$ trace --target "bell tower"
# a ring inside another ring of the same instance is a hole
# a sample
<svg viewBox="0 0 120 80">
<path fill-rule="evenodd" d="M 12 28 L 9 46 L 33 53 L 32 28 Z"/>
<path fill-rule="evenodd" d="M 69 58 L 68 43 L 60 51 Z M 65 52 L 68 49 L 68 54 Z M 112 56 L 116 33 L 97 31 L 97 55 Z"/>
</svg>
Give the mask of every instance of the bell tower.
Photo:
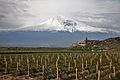
<svg viewBox="0 0 120 80">
<path fill-rule="evenodd" d="M 86 45 L 88 41 L 88 38 L 86 36 L 85 43 Z"/>
</svg>

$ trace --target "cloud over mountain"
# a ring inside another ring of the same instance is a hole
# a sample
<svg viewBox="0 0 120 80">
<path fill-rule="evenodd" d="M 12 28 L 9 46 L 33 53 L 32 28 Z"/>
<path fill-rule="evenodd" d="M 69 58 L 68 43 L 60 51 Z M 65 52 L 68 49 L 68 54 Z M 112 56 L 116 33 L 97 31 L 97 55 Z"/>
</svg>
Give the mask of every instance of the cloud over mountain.
<svg viewBox="0 0 120 80">
<path fill-rule="evenodd" d="M 91 26 L 88 25 L 82 22 L 78 21 L 68 18 L 66 18 L 62 16 L 56 16 L 52 18 L 51 18 L 48 20 L 37 25 L 23 27 L 14 29 L 15 30 L 9 30 L 12 31 L 62 31 L 73 32 L 78 31 L 82 32 L 80 31 L 87 32 L 104 32 L 105 33 L 109 31 L 109 30 L 104 29 L 106 28 L 98 28 Z"/>
<path fill-rule="evenodd" d="M 0 0 L 0 31 L 5 30 L 10 30 L 27 26 L 35 25 L 45 21 L 54 16 L 58 15 L 62 15 L 67 17 L 72 18 L 75 20 L 81 21 L 91 26 L 93 26 L 99 28 L 104 28 L 111 29 L 114 31 L 120 31 L 120 9 L 119 11 L 120 4 L 119 6 L 120 2 L 119 0 L 82 0 Z"/>
</svg>

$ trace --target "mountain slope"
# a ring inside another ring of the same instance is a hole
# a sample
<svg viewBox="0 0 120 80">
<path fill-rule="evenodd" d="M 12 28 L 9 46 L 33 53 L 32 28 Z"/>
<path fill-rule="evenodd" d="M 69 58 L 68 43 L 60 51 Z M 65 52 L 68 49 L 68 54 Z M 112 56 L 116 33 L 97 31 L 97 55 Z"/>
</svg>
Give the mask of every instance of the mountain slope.
<svg viewBox="0 0 120 80">
<path fill-rule="evenodd" d="M 82 41 L 78 41 L 78 42 L 70 46 L 71 48 L 75 48 L 86 47 L 90 47 L 95 48 L 93 47 L 97 48 L 96 47 L 104 49 L 115 49 L 120 48 L 120 37 L 110 37 L 112 38 L 108 38 L 103 40 L 89 40 L 85 41 L 87 40 Z M 81 43 L 85 45 L 84 46 L 79 43 L 83 42 Z"/>
<path fill-rule="evenodd" d="M 81 22 L 74 20 L 62 17 L 63 16 L 58 16 L 54 17 L 44 22 L 43 22 L 38 25 L 30 26 L 26 27 L 22 27 L 15 30 L 22 31 L 64 31 L 73 32 L 77 31 L 90 32 L 107 32 L 107 30 L 103 28 L 99 28 L 93 27 Z"/>
<path fill-rule="evenodd" d="M 120 49 L 120 37 L 112 37 L 107 39 L 106 39 L 102 41 L 101 41 L 100 45 L 106 47 L 112 48 L 116 48 L 119 47 Z"/>
</svg>

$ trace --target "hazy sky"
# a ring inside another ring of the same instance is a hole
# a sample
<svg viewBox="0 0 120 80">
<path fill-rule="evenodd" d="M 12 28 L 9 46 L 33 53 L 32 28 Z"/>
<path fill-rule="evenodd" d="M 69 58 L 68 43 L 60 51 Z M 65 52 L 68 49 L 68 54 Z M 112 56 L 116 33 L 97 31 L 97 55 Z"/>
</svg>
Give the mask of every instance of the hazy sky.
<svg viewBox="0 0 120 80">
<path fill-rule="evenodd" d="M 117 31 L 120 31 L 120 0 L 0 0 L 0 29 L 12 29 L 24 26 L 35 25 L 35 24 L 39 24 L 44 21 L 48 20 L 50 18 L 58 15 L 62 15 L 63 16 L 72 18 L 77 20 L 82 21 L 92 26 L 99 27 L 103 27 Z"/>
</svg>

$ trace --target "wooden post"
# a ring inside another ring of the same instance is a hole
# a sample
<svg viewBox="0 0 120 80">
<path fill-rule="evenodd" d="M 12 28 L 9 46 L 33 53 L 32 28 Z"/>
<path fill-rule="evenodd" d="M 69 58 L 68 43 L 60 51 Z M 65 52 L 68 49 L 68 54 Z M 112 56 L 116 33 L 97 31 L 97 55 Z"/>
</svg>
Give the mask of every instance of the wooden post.
<svg viewBox="0 0 120 80">
<path fill-rule="evenodd" d="M 19 68 L 19 63 L 17 61 L 17 72 Z"/>
<path fill-rule="evenodd" d="M 96 73 L 98 73 L 98 65 L 96 65 Z"/>
<path fill-rule="evenodd" d="M 76 69 L 76 60 L 74 60 L 74 66 Z"/>
<path fill-rule="evenodd" d="M 78 80 L 78 69 L 76 67 L 76 80 Z"/>
<path fill-rule="evenodd" d="M 110 71 L 112 68 L 112 62 L 109 62 Z"/>
<path fill-rule="evenodd" d="M 10 55 L 10 62 L 12 65 L 12 57 Z"/>
<path fill-rule="evenodd" d="M 60 59 L 59 54 L 57 60 L 59 60 Z"/>
<path fill-rule="evenodd" d="M 97 60 L 96 69 L 96 73 L 98 73 L 98 65 L 99 67 L 98 62 Z"/>
<path fill-rule="evenodd" d="M 82 62 L 82 73 L 84 69 L 84 64 Z"/>
<path fill-rule="evenodd" d="M 36 63 L 37 69 L 39 65 L 39 64 L 38 60 L 37 58 Z"/>
<path fill-rule="evenodd" d="M 7 63 L 6 56 L 4 56 L 4 60 L 5 66 L 5 73 L 7 73 L 8 64 Z"/>
<path fill-rule="evenodd" d="M 57 71 L 57 80 L 59 80 L 59 76 L 58 67 L 56 67 Z"/>
<path fill-rule="evenodd" d="M 98 70 L 98 80 L 100 80 L 100 70 Z"/>
<path fill-rule="evenodd" d="M 113 68 L 113 73 L 114 77 L 116 77 L 116 73 L 115 66 Z"/>
<path fill-rule="evenodd" d="M 97 65 L 99 65 L 99 62 L 97 60 Z"/>
<path fill-rule="evenodd" d="M 33 54 L 32 57 L 33 60 L 35 65 L 35 58 Z"/>
<path fill-rule="evenodd" d="M 102 63 L 102 54 L 100 57 L 100 66 Z"/>
<path fill-rule="evenodd" d="M 77 61 L 79 59 L 79 55 L 77 55 Z"/>
<path fill-rule="evenodd" d="M 86 62 L 86 66 L 85 66 L 87 69 L 87 59 Z"/>
<path fill-rule="evenodd" d="M 66 66 L 66 55 L 65 57 L 65 68 Z"/>
<path fill-rule="evenodd" d="M 109 74 L 109 79 L 111 80 L 111 74 Z"/>
<path fill-rule="evenodd" d="M 29 59 L 27 55 L 27 61 L 28 73 L 28 77 L 29 75 Z"/>
<path fill-rule="evenodd" d="M 45 69 L 44 68 L 44 64 L 42 67 L 43 76 L 44 78 Z"/>
<path fill-rule="evenodd" d="M 7 73 L 7 70 L 8 66 L 7 61 L 5 61 L 5 73 Z"/>
<path fill-rule="evenodd" d="M 56 67 L 58 67 L 58 59 L 56 62 Z"/>
<path fill-rule="evenodd" d="M 6 56 L 4 56 L 4 62 L 6 62 Z"/>
<path fill-rule="evenodd" d="M 69 61 L 69 66 L 68 70 L 70 71 L 70 66 L 71 66 Z"/>
<path fill-rule="evenodd" d="M 56 72 L 57 76 L 57 80 L 59 80 L 59 76 L 58 67 L 58 63 L 59 57 L 56 61 L 56 70 L 57 74 Z"/>
</svg>

